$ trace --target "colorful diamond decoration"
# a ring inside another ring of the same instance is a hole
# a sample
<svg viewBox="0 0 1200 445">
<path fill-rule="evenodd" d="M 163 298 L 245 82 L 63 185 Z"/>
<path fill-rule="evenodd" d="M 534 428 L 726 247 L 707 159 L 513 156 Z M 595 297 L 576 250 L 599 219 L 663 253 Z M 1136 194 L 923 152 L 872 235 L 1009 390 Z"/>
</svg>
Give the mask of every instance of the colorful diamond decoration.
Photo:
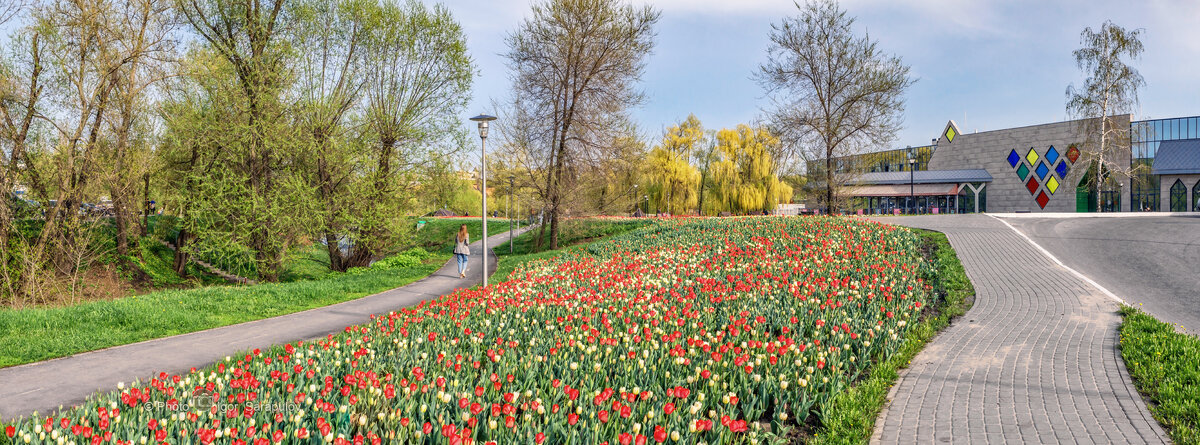
<svg viewBox="0 0 1200 445">
<path fill-rule="evenodd" d="M 1023 163 L 1022 163 L 1019 168 L 1018 167 L 1017 173 L 1021 180 L 1024 181 L 1028 175 L 1029 174 L 1029 170 L 1027 166 Z"/>
<path fill-rule="evenodd" d="M 1059 187 L 1059 182 L 1052 176 L 1046 181 L 1046 189 L 1053 195 Z"/>
<path fill-rule="evenodd" d="M 1067 152 L 1067 158 L 1071 163 L 1075 163 L 1078 159 L 1080 155 L 1080 152 L 1076 146 L 1070 146 Z"/>
<path fill-rule="evenodd" d="M 1063 179 L 1066 179 L 1066 176 L 1069 170 L 1068 163 L 1065 161 L 1061 161 L 1056 167 L 1055 171 L 1058 176 Z"/>
<path fill-rule="evenodd" d="M 1026 160 L 1028 161 L 1030 165 L 1035 165 L 1040 157 L 1035 150 L 1031 147 L 1026 156 Z"/>
<path fill-rule="evenodd" d="M 956 135 L 956 133 L 953 127 L 954 126 L 951 126 L 947 128 L 946 135 L 948 142 L 952 143 Z"/>
<path fill-rule="evenodd" d="M 1049 172 L 1049 169 L 1044 162 L 1043 163 L 1039 163 L 1035 170 L 1035 174 L 1036 173 L 1039 179 L 1045 180 L 1046 177 Z"/>
<path fill-rule="evenodd" d="M 1036 193 L 1040 185 L 1036 178 L 1030 177 L 1026 183 L 1026 187 L 1032 196 Z"/>
<path fill-rule="evenodd" d="M 1021 157 L 1015 150 L 1010 150 L 1010 153 L 1007 159 L 1011 166 L 1015 168 L 1020 161 Z"/>
<path fill-rule="evenodd" d="M 1058 152 L 1054 146 L 1050 146 L 1045 156 L 1045 159 L 1048 164 L 1052 165 L 1057 162 L 1060 156 Z"/>
<path fill-rule="evenodd" d="M 1040 207 L 1040 208 L 1044 209 L 1048 203 L 1049 199 L 1049 197 L 1044 193 L 1046 192 L 1042 192 L 1037 196 L 1036 200 Z"/>
</svg>

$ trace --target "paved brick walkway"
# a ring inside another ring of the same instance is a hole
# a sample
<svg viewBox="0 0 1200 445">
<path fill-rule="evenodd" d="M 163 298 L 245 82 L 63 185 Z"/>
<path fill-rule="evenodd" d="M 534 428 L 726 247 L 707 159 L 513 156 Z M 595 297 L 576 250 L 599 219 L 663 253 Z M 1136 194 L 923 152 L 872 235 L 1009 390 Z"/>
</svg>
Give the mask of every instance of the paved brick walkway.
<svg viewBox="0 0 1200 445">
<path fill-rule="evenodd" d="M 341 332 L 344 327 L 368 322 L 371 314 L 381 314 L 450 293 L 458 288 L 468 288 L 482 282 L 481 241 L 470 245 L 472 252 L 466 279 L 458 277 L 456 261 L 452 259 L 432 275 L 409 285 L 350 301 L 282 316 L 82 353 L 67 357 L 0 369 L 0 419 L 9 420 L 38 411 L 43 415 L 59 407 L 77 405 L 96 392 L 116 390 L 118 382 L 130 383 L 139 378 L 145 381 L 158 372 L 182 374 L 192 367 L 201 368 L 238 352 L 300 340 L 323 337 L 327 334 Z M 490 247 L 497 248 L 507 241 L 509 231 L 488 238 Z M 496 263 L 495 255 L 489 255 L 489 272 L 494 272 Z M 529 229 L 523 228 L 516 235 Z"/>
<path fill-rule="evenodd" d="M 883 218 L 883 222 L 946 232 L 977 292 L 973 308 L 939 335 L 913 361 L 889 395 L 889 404 L 878 419 L 872 443 L 928 444 L 933 443 L 1167 443 L 1166 436 L 1135 389 L 1118 351 L 1119 305 L 1054 263 L 1000 221 L 984 215 L 950 215 L 925 217 Z"/>
</svg>

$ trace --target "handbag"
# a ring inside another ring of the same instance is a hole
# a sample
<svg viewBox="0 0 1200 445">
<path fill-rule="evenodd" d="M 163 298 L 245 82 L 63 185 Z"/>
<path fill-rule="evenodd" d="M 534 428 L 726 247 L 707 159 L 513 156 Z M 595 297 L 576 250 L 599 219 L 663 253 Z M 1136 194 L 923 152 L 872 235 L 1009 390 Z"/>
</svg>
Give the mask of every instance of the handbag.
<svg viewBox="0 0 1200 445">
<path fill-rule="evenodd" d="M 470 255 L 470 251 L 468 245 L 464 242 L 456 242 L 456 246 L 454 250 L 454 254 Z"/>
</svg>

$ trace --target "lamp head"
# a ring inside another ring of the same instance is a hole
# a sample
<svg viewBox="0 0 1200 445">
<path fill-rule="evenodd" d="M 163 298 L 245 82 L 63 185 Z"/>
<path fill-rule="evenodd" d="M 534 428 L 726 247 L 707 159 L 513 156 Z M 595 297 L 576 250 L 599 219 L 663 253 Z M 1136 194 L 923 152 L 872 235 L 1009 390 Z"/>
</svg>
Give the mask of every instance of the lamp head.
<svg viewBox="0 0 1200 445">
<path fill-rule="evenodd" d="M 486 139 L 488 132 L 488 123 L 491 121 L 496 120 L 496 117 L 494 116 L 483 114 L 478 115 L 469 119 L 478 123 L 478 127 L 481 139 Z"/>
</svg>

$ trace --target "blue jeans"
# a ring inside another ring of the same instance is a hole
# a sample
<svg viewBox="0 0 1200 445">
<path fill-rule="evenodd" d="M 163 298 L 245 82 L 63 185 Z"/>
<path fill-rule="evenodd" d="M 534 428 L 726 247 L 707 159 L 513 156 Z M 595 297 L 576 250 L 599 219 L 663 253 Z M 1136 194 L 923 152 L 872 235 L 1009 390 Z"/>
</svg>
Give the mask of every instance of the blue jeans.
<svg viewBox="0 0 1200 445">
<path fill-rule="evenodd" d="M 468 255 L 464 254 L 454 254 L 457 260 L 458 268 L 460 275 L 464 274 L 467 267 Z"/>
</svg>

